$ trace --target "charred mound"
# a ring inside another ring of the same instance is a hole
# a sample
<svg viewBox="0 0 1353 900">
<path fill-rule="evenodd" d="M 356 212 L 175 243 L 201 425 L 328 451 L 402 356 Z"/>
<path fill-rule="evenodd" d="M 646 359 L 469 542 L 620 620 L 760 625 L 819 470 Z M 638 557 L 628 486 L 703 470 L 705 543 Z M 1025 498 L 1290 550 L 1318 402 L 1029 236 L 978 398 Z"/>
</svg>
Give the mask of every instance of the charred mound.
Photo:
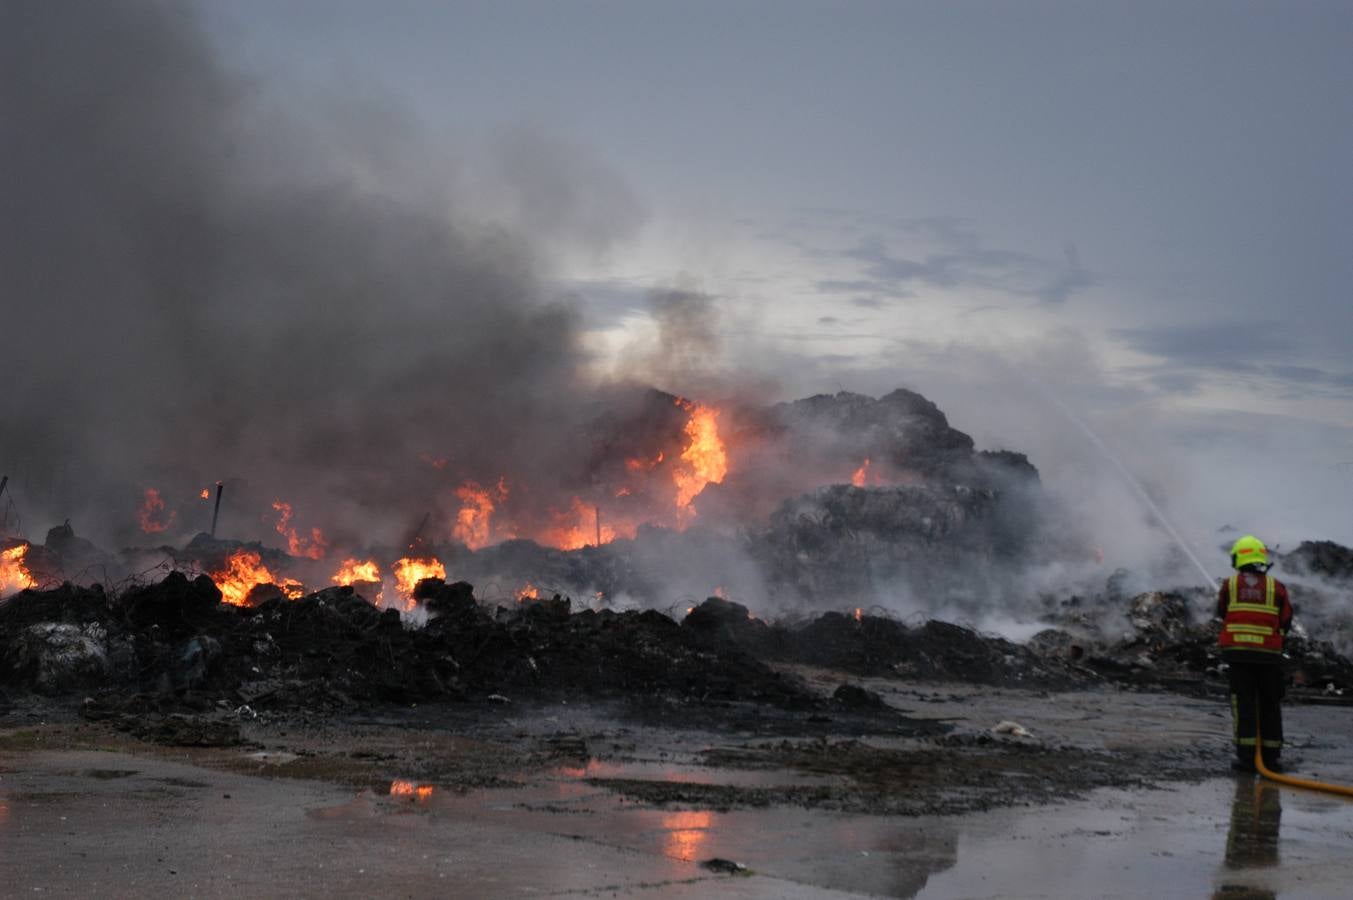
<svg viewBox="0 0 1353 900">
<path fill-rule="evenodd" d="M 744 700 L 790 707 L 812 705 L 811 694 L 794 680 L 778 674 L 740 648 L 706 641 L 658 612 L 570 612 L 568 600 L 558 598 L 527 604 L 505 616 L 480 607 L 469 584 L 425 580 L 418 589 L 432 616 L 425 629 L 406 628 L 395 610 L 378 610 L 348 587 L 331 588 L 297 600 L 273 599 L 254 607 L 225 606 L 210 579 L 173 573 L 160 582 L 111 597 L 99 586 L 24 591 L 0 604 L 0 676 L 7 685 L 49 694 L 109 690 L 192 702 L 286 706 L 339 706 L 357 703 L 399 703 L 504 693 L 563 696 L 581 692 L 593 698 L 624 694 L 663 694 L 698 700 Z"/>
</svg>

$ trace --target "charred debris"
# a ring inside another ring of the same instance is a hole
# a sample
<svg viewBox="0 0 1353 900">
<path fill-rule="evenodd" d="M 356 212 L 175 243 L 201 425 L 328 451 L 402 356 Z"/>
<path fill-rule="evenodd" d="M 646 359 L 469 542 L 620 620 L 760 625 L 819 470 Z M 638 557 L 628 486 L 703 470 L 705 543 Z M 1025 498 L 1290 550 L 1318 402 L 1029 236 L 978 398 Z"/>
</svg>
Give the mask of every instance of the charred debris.
<svg viewBox="0 0 1353 900">
<path fill-rule="evenodd" d="M 526 599 L 507 607 L 482 603 L 468 583 L 429 578 L 416 585 L 415 598 L 428 612 L 425 624 L 412 628 L 395 609 L 380 610 L 351 587 L 333 587 L 295 599 L 275 595 L 250 606 L 227 605 L 211 578 L 173 572 L 157 582 L 112 593 L 99 585 L 28 589 L 0 603 L 0 674 L 8 690 L 84 698 L 87 715 L 118 717 L 129 713 L 226 711 L 249 716 L 268 710 L 345 711 L 373 705 L 427 702 L 635 698 L 716 706 L 744 702 L 793 710 L 870 709 L 878 698 L 861 688 L 844 688 L 830 701 L 819 700 L 785 663 L 827 668 L 851 675 L 1059 690 L 1109 684 L 1194 694 L 1221 693 L 1225 686 L 1216 651 L 1216 625 L 1193 616 L 1199 600 L 1179 593 L 1148 593 L 1123 599 L 1128 632 L 1111 638 L 1077 616 L 1078 603 L 1067 603 L 1053 618 L 1061 620 L 1022 645 L 933 619 L 912 625 L 881 615 L 830 612 L 798 621 L 763 622 L 738 603 L 712 596 L 676 619 L 661 611 L 575 609 L 567 596 Z M 1297 697 L 1336 703 L 1353 683 L 1353 664 L 1329 644 L 1300 635 L 1292 637 L 1290 669 Z"/>
<path fill-rule="evenodd" d="M 304 586 L 341 580 L 315 576 L 318 557 L 200 534 L 184 545 L 110 553 L 79 537 L 69 523 L 51 529 L 42 545 L 11 539 L 0 544 L 0 673 L 4 691 L 81 699 L 87 716 L 144 724 L 144 713 L 210 712 L 215 718 L 443 700 L 494 703 L 523 699 L 623 698 L 700 706 L 743 704 L 823 715 L 870 712 L 881 706 L 876 695 L 849 686 L 823 701 L 797 676 L 795 667 L 819 667 L 854 676 L 1058 690 L 1109 684 L 1201 694 L 1224 690 L 1209 597 L 1202 591 L 1128 593 L 1128 573 L 1117 572 L 1095 593 L 1040 598 L 1044 630 L 1022 644 L 945 621 L 898 620 L 872 604 L 880 584 L 947 598 L 962 612 L 964 597 L 980 596 L 1031 551 L 1084 560 L 1094 552 L 1057 527 L 1033 466 L 1017 452 L 981 452 L 919 393 L 900 390 L 879 399 L 844 393 L 738 412 L 727 443 L 753 460 L 701 485 L 698 526 L 686 530 L 640 525 L 631 537 L 596 543 L 564 550 L 528 540 L 501 540 L 476 548 L 425 539 L 426 517 L 401 552 L 430 557 L 407 569 L 395 597 L 389 583 L 354 577 L 317 591 Z M 1340 702 L 1353 683 L 1353 664 L 1339 651 L 1353 642 L 1343 609 L 1353 579 L 1353 551 L 1331 543 L 1308 543 L 1281 559 L 1300 614 L 1319 618 L 1331 643 L 1298 633 L 1289 642 L 1294 693 L 1316 702 Z M 666 582 L 689 563 L 653 566 L 652 560 L 727 560 L 733 575 L 750 570 L 772 609 L 813 611 L 764 621 L 742 604 L 717 596 L 697 601 Z M 610 438 L 596 442 L 596 471 L 626 470 L 627 459 L 671 460 L 647 446 L 617 446 Z M 670 437 L 685 418 L 670 419 L 680 400 L 652 391 L 642 416 L 660 423 L 646 430 Z M 597 421 L 598 435 L 644 434 L 634 421 Z M 236 582 L 224 576 L 245 559 L 251 578 Z M 639 608 L 615 609 L 610 597 L 629 597 Z M 526 577 L 542 588 L 518 589 Z"/>
</svg>

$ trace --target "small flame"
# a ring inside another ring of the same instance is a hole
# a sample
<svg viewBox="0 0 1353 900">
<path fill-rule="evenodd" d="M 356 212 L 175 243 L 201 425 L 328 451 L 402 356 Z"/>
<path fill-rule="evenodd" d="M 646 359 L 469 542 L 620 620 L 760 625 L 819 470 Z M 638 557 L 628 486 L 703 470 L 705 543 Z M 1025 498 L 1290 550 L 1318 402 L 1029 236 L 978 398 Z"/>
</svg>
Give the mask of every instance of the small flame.
<svg viewBox="0 0 1353 900">
<path fill-rule="evenodd" d="M 689 441 L 681 455 L 681 464 L 673 468 L 673 477 L 677 488 L 676 501 L 679 523 L 685 524 L 696 514 L 690 504 L 710 482 L 721 483 L 728 471 L 727 452 L 717 429 L 720 410 L 679 398 L 674 402 L 691 414 L 683 430 Z"/>
<path fill-rule="evenodd" d="M 203 488 L 200 493 L 200 499 L 206 500 L 210 498 L 210 492 L 208 488 Z"/>
<path fill-rule="evenodd" d="M 575 550 L 597 543 L 597 508 L 574 496 L 568 510 L 551 512 L 552 524 L 538 538 L 538 543 L 564 550 Z M 618 535 L 615 527 L 603 520 L 600 531 L 601 544 L 615 540 Z M 633 536 L 633 529 L 627 529 L 627 536 Z"/>
<path fill-rule="evenodd" d="M 372 560 L 361 562 L 355 559 L 345 559 L 337 573 L 332 577 L 332 581 L 336 584 L 347 586 L 355 582 L 380 582 L 381 576 L 377 563 Z"/>
<path fill-rule="evenodd" d="M 659 451 L 654 459 L 648 460 L 641 458 L 626 459 L 625 466 L 628 471 L 633 473 L 652 470 L 664 461 L 665 455 L 664 451 Z"/>
<path fill-rule="evenodd" d="M 722 599 L 727 599 L 725 589 L 721 584 L 714 589 L 713 596 Z"/>
<path fill-rule="evenodd" d="M 34 587 L 36 583 L 24 562 L 30 545 L 26 543 L 21 543 L 0 552 L 0 596 Z"/>
<path fill-rule="evenodd" d="M 472 550 L 478 550 L 491 542 L 491 518 L 496 506 L 495 501 L 500 502 L 507 497 L 508 491 L 505 480 L 500 478 L 494 488 L 484 488 L 476 481 L 468 481 L 455 490 L 456 495 L 462 502 L 453 531 L 454 536 Z"/>
<path fill-rule="evenodd" d="M 265 584 L 274 584 L 289 598 L 296 599 L 304 595 L 304 585 L 293 579 L 279 579 L 262 563 L 260 553 L 253 550 L 239 549 L 228 555 L 223 569 L 211 572 L 209 576 L 221 592 L 223 602 L 237 606 L 247 606 L 247 598 L 254 587 Z"/>
<path fill-rule="evenodd" d="M 852 485 L 856 487 L 865 487 L 868 482 L 869 475 L 870 459 L 866 457 L 862 464 L 853 474 L 851 478 Z"/>
<path fill-rule="evenodd" d="M 524 587 L 517 592 L 516 598 L 519 603 L 529 600 L 538 600 L 540 596 L 538 588 L 528 582 Z"/>
<path fill-rule="evenodd" d="M 853 618 L 859 623 L 862 619 L 862 608 L 854 608 Z"/>
<path fill-rule="evenodd" d="M 138 511 L 138 517 L 142 533 L 151 534 L 165 531 L 174 521 L 176 517 L 176 511 L 171 511 L 165 516 L 166 505 L 158 490 L 154 488 L 146 488 L 144 492 L 143 501 Z"/>
<path fill-rule="evenodd" d="M 412 596 L 414 589 L 421 580 L 433 577 L 446 579 L 446 572 L 442 563 L 434 558 L 417 558 L 405 557 L 396 561 L 393 567 L 393 573 L 396 580 L 396 589 L 405 602 L 405 611 L 412 611 L 417 605 Z"/>
<path fill-rule="evenodd" d="M 409 799 L 417 803 L 427 803 L 432 797 L 435 789 L 433 785 L 417 784 L 411 781 L 399 779 L 392 781 L 389 791 L 390 796 Z"/>
<path fill-rule="evenodd" d="M 288 553 L 293 556 L 302 556 L 315 560 L 323 559 L 327 552 L 328 542 L 319 528 L 312 528 L 310 538 L 301 537 L 291 523 L 293 512 L 290 504 L 281 500 L 275 500 L 272 505 L 273 509 L 279 512 L 280 516 L 276 526 L 276 531 L 287 539 Z"/>
<path fill-rule="evenodd" d="M 383 606 L 383 581 L 379 567 L 374 560 L 368 560 L 364 562 L 351 558 L 344 560 L 338 571 L 331 578 L 333 583 L 344 586 L 351 586 L 356 583 L 373 584 L 377 585 L 374 598 L 368 598 L 378 607 Z"/>
</svg>

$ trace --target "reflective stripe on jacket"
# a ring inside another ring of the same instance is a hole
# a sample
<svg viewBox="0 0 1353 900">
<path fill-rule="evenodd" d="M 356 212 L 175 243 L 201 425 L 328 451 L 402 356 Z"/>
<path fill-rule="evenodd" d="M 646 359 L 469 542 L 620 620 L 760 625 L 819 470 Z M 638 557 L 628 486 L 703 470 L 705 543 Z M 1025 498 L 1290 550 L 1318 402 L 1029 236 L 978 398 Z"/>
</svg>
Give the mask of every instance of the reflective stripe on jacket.
<svg viewBox="0 0 1353 900">
<path fill-rule="evenodd" d="M 1232 575 L 1228 581 L 1227 592 L 1228 601 L 1220 636 L 1220 644 L 1223 649 L 1241 649 L 1280 654 L 1283 648 L 1282 613 L 1277 598 L 1277 582 L 1273 577 L 1265 574 L 1261 584 L 1249 578 L 1242 580 L 1240 575 Z"/>
</svg>

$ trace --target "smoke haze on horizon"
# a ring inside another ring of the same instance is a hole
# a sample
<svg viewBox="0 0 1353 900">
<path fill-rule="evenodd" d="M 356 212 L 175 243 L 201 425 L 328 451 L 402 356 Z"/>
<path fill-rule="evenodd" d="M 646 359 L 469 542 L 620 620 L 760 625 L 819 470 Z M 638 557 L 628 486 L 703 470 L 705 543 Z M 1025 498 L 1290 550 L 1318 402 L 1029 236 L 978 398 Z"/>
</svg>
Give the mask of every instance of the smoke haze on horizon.
<svg viewBox="0 0 1353 900">
<path fill-rule="evenodd" d="M 454 29 L 434 6 L 409 2 L 365 43 L 363 5 L 209 8 L 170 4 L 11 4 L 6 11 L 0 159 L 25 177 L 7 181 L 4 256 L 8 361 L 19 380 L 4 402 L 0 448 L 78 520 L 132 502 L 123 489 L 153 479 L 196 483 L 225 474 L 285 485 L 297 507 L 337 506 L 344 527 L 396 538 L 428 487 L 386 462 L 458 448 L 463 476 L 482 478 L 508 453 L 516 470 L 547 477 L 578 464 L 559 440 L 595 407 L 599 382 L 637 378 L 674 392 L 784 399 L 846 388 L 877 396 L 901 385 L 919 389 L 983 446 L 1027 452 L 1054 494 L 1095 536 L 1139 555 L 1162 553 L 1166 543 L 1130 491 L 1057 407 L 1064 403 L 1115 448 L 1202 554 L 1215 553 L 1223 524 L 1286 542 L 1327 537 L 1353 544 L 1345 509 L 1353 487 L 1352 375 L 1338 362 L 1347 342 L 1346 259 L 1323 249 L 1346 245 L 1351 215 L 1329 205 L 1350 182 L 1326 163 L 1349 145 L 1352 116 L 1301 142 L 1307 116 L 1334 116 L 1339 97 L 1313 91 L 1283 139 L 1260 137 L 1250 155 L 1221 165 L 1244 199 L 1271 205 L 1275 235 L 1267 268 L 1254 243 L 1267 229 L 1206 228 L 1236 216 L 1220 185 L 1200 184 L 1191 211 L 1162 205 L 1171 186 L 1201 171 L 1184 147 L 1229 147 L 1239 115 L 1231 91 L 1187 121 L 1179 104 L 1146 102 L 1159 80 L 1135 71 L 1123 93 L 1099 98 L 1101 114 L 1179 130 L 1179 148 L 1152 151 L 1124 182 L 1161 174 L 1136 204 L 1089 178 L 1072 92 L 1025 104 L 1035 135 L 955 124 L 1001 107 L 971 79 L 918 91 L 885 61 L 918 30 L 970 55 L 988 45 L 983 14 L 920 6 L 900 18 L 870 5 L 827 24 L 832 31 L 879 20 L 898 26 L 896 47 L 862 40 L 863 59 L 924 127 L 908 145 L 885 119 L 826 102 L 856 88 L 861 111 L 879 98 L 847 75 L 821 75 L 818 95 L 794 90 L 790 58 L 766 48 L 821 21 L 811 4 L 793 4 L 760 35 L 738 20 L 725 41 L 692 32 L 711 66 L 673 86 L 639 71 L 658 115 L 649 144 L 614 125 L 593 68 L 627 64 L 667 14 L 611 11 L 618 33 L 635 39 L 545 86 L 554 51 L 528 58 L 538 39 L 479 7 Z M 1125 41 L 1156 49 L 1161 73 L 1175 72 L 1197 27 L 1160 6 Z M 1311 68 L 1290 76 L 1316 84 L 1344 69 L 1312 34 L 1330 13 L 1309 4 L 1276 50 L 1309 55 Z M 468 79 L 432 103 L 455 69 L 426 64 L 417 21 L 481 66 L 478 85 Z M 1266 18 L 1229 17 L 1207 57 L 1228 72 Z M 1062 37 L 1097 35 L 1122 19 L 1036 4 Z M 1010 166 L 1059 193 L 1044 209 L 981 167 Z M 1295 148 L 1310 151 L 1290 183 L 1257 188 L 1252 176 Z M 813 160 L 899 182 L 866 202 L 860 182 L 831 171 L 808 179 Z M 756 112 L 743 124 L 712 96 L 715 75 Z M 778 155 L 749 134 L 789 127 L 802 142 Z M 1248 112 L 1274 116 L 1287 95 L 1277 80 Z M 1027 59 L 1004 56 L 1034 88 L 1050 78 Z M 1045 166 L 1036 157 L 1056 136 L 1069 145 Z M 1283 310 L 1264 301 L 1278 289 L 1300 292 Z M 885 169 L 866 142 L 898 148 Z M 512 48 L 497 65 L 484 61 L 485 44 Z M 940 151 L 962 147 L 973 157 L 941 165 Z M 715 10 L 697 5 L 696 24 L 719 21 Z M 750 64 L 730 69 L 739 38 Z M 567 84 L 574 100 L 544 111 Z M 1095 221 L 1078 190 L 1103 205 Z M 1143 237 L 1162 220 L 1158 247 Z M 315 34 L 296 37 L 308 13 Z"/>
</svg>

